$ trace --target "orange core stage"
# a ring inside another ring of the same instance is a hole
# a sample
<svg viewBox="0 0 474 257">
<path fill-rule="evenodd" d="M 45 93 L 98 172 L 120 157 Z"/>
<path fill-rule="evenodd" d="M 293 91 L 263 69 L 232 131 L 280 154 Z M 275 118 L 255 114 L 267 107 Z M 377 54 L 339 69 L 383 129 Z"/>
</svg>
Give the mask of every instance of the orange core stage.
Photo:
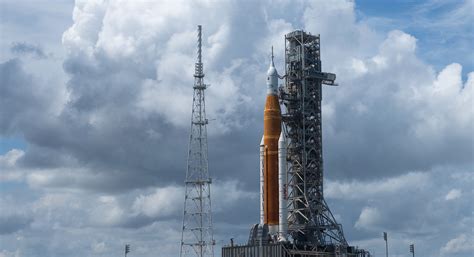
<svg viewBox="0 0 474 257">
<path fill-rule="evenodd" d="M 268 94 L 266 100 L 264 115 L 264 143 L 265 147 L 264 154 L 264 200 L 263 198 L 264 206 L 264 223 L 270 225 L 277 225 L 279 222 L 279 190 L 278 171 L 279 173 L 278 164 L 278 142 L 281 131 L 281 112 L 277 94 Z"/>
</svg>

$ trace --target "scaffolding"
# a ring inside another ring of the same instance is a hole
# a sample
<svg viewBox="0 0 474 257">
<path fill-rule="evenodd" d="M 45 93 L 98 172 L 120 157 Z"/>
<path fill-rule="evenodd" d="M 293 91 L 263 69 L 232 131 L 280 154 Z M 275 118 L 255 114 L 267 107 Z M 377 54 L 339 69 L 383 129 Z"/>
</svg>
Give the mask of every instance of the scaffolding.
<svg viewBox="0 0 474 257">
<path fill-rule="evenodd" d="M 282 116 L 284 124 L 284 130 L 288 139 L 287 153 L 288 169 L 288 214 L 289 232 L 297 244 L 316 247 L 335 245 L 348 246 L 341 225 L 336 221 L 324 199 L 323 190 L 323 161 L 321 111 L 322 89 L 322 84 L 334 85 L 336 74 L 321 72 L 320 45 L 320 35 L 312 35 L 298 30 L 285 35 L 285 54 L 286 82 L 284 87 L 280 91 L 280 98 L 287 111 Z"/>
</svg>

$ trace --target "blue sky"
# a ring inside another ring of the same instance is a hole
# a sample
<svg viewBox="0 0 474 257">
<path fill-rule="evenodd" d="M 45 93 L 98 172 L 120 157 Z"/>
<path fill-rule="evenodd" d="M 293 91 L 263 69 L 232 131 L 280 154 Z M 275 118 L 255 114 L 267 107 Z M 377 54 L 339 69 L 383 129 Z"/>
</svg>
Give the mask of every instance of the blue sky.
<svg viewBox="0 0 474 257">
<path fill-rule="evenodd" d="M 26 145 L 25 141 L 22 140 L 21 137 L 17 137 L 13 136 L 14 137 L 5 138 L 1 138 L 0 141 L 0 154 L 4 154 L 10 150 L 13 149 L 20 149 L 24 150 L 26 149 Z"/>
<path fill-rule="evenodd" d="M 179 245 L 183 196 L 182 192 L 191 106 L 197 23 L 203 25 L 206 82 L 212 85 L 207 92 L 208 116 L 213 120 L 209 126 L 209 151 L 210 171 L 213 177 L 215 236 L 219 246 L 232 237 L 238 242 L 245 242 L 251 224 L 258 222 L 258 144 L 261 136 L 266 72 L 270 46 L 274 45 L 277 69 L 283 73 L 283 35 L 300 27 L 312 33 L 321 33 L 323 70 L 336 73 L 339 87 L 325 88 L 323 99 L 323 125 L 325 172 L 325 196 L 337 220 L 342 223 L 348 241 L 379 256 L 385 254 L 381 231 L 389 232 L 391 256 L 409 256 L 408 244 L 415 243 L 420 254 L 435 256 L 471 256 L 473 251 L 473 132 L 474 42 L 474 1 L 289 1 L 68 1 L 22 1 L 0 0 L 0 256 L 116 256 L 124 243 L 132 243 L 134 256 L 176 256 Z"/>
<path fill-rule="evenodd" d="M 437 70 L 441 69 L 445 63 L 455 60 L 464 66 L 463 75 L 465 79 L 467 74 L 474 66 L 474 57 L 472 51 L 468 51 L 472 46 L 474 31 L 473 19 L 471 14 L 474 10 L 471 3 L 463 1 L 413 1 L 409 0 L 405 1 L 372 1 L 359 1 L 355 3 L 360 12 L 360 19 L 371 19 L 378 18 L 383 21 L 378 25 L 374 22 L 378 29 L 384 30 L 401 29 L 406 32 L 415 35 L 418 40 L 419 52 L 420 56 L 426 61 L 434 65 Z"/>
</svg>

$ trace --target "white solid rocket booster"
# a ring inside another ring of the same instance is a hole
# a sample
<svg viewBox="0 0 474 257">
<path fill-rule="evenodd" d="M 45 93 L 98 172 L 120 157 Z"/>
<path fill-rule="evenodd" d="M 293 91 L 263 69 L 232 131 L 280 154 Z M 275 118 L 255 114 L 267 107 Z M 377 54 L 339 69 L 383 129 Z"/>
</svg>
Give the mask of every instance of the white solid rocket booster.
<svg viewBox="0 0 474 257">
<path fill-rule="evenodd" d="M 287 153 L 286 144 L 286 139 L 282 130 L 278 143 L 278 148 L 279 170 L 279 228 L 279 232 L 280 240 L 286 240 L 286 236 L 288 232 L 288 223 L 287 200 L 287 162 L 286 157 Z"/>
</svg>

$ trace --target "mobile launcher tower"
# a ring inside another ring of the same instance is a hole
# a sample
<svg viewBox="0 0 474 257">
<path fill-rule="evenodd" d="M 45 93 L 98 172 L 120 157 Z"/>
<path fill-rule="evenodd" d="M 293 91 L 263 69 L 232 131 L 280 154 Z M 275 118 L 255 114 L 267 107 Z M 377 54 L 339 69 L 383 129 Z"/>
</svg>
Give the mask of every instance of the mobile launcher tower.
<svg viewBox="0 0 474 257">
<path fill-rule="evenodd" d="M 335 85 L 336 74 L 322 72 L 320 54 L 320 36 L 310 34 L 298 30 L 285 35 L 285 59 L 286 75 L 282 77 L 277 73 L 273 63 L 273 50 L 271 64 L 267 74 L 267 94 L 264 115 L 264 133 L 260 146 L 260 223 L 253 226 L 250 231 L 249 239 L 246 245 L 230 245 L 222 248 L 222 257 L 307 257 L 311 256 L 326 257 L 346 256 L 351 257 L 370 257 L 370 252 L 348 245 L 344 236 L 342 227 L 334 218 L 324 198 L 323 189 L 323 164 L 321 111 L 322 85 Z M 278 78 L 285 78 L 285 87 L 278 88 Z M 280 110 L 280 103 L 284 108 L 284 114 Z"/>
</svg>

